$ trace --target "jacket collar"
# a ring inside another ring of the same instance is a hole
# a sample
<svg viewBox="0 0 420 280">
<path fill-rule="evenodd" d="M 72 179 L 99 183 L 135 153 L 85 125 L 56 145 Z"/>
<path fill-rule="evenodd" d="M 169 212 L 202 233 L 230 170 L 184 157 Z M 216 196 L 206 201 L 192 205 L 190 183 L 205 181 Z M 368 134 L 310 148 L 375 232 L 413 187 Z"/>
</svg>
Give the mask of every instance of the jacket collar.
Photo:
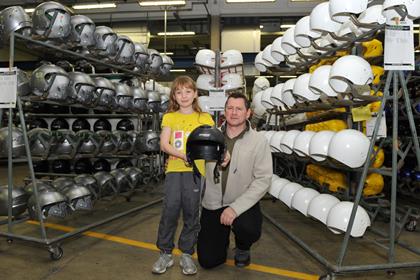
<svg viewBox="0 0 420 280">
<path fill-rule="evenodd" d="M 223 134 L 225 135 L 226 133 L 226 121 L 224 121 L 221 126 L 220 128 Z M 246 132 L 250 130 L 251 128 L 251 122 L 248 120 L 246 120 L 246 126 L 245 130 Z"/>
</svg>

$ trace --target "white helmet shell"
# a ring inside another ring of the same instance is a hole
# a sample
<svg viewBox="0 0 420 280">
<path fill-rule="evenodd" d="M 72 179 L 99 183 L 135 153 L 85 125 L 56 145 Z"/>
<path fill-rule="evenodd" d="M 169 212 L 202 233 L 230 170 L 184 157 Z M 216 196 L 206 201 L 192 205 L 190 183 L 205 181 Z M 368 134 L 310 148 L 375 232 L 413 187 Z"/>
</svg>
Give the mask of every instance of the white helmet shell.
<svg viewBox="0 0 420 280">
<path fill-rule="evenodd" d="M 290 55 L 296 54 L 296 50 L 302 47 L 295 41 L 294 33 L 295 27 L 289 27 L 291 28 L 287 29 L 283 36 L 281 44 L 281 46 L 285 52 L 289 54 Z"/>
<path fill-rule="evenodd" d="M 283 103 L 289 107 L 292 107 L 294 104 L 295 106 L 296 101 L 292 93 L 293 91 L 294 85 L 296 81 L 296 78 L 293 78 L 286 81 L 283 86 L 282 93 L 282 99 Z"/>
<path fill-rule="evenodd" d="M 256 117 L 260 117 L 260 118 L 265 114 L 266 110 L 266 109 L 261 103 L 261 99 L 263 91 L 261 91 L 254 95 L 251 106 Z"/>
<path fill-rule="evenodd" d="M 213 75 L 209 74 L 202 74 L 200 75 L 199 75 L 196 82 L 197 86 L 197 88 L 201 90 L 208 91 L 214 89 L 215 89 L 214 84 L 214 79 Z"/>
<path fill-rule="evenodd" d="M 317 161 L 323 161 L 327 158 L 328 154 L 328 151 L 331 140 L 336 133 L 336 132 L 328 130 L 324 130 L 324 131 L 317 132 L 311 139 L 311 141 L 309 145 L 309 153 L 310 157 Z"/>
<path fill-rule="evenodd" d="M 254 64 L 258 71 L 262 72 L 266 72 L 267 71 L 267 67 L 269 67 L 271 66 L 267 61 L 263 60 L 262 55 L 264 53 L 260 52 L 256 55 L 254 62 Z"/>
<path fill-rule="evenodd" d="M 274 197 L 278 199 L 279 199 L 279 196 L 282 190 L 286 184 L 290 183 L 290 181 L 284 178 L 277 178 L 273 180 L 272 181 L 270 188 L 268 192 Z"/>
<path fill-rule="evenodd" d="M 228 50 L 222 53 L 221 56 L 221 60 L 220 67 L 223 68 L 232 67 L 240 65 L 243 65 L 243 58 L 241 52 L 237 50 L 233 49 L 232 50 Z"/>
<path fill-rule="evenodd" d="M 336 204 L 340 203 L 340 200 L 334 196 L 333 196 L 329 194 L 320 194 L 312 199 L 309 204 L 307 212 L 307 215 L 321 222 L 326 225 L 329 212 Z"/>
<path fill-rule="evenodd" d="M 309 148 L 312 137 L 316 134 L 314 131 L 303 131 L 294 139 L 293 149 L 295 153 L 302 157 L 309 156 Z"/>
<path fill-rule="evenodd" d="M 291 207 L 293 198 L 296 192 L 297 192 L 304 187 L 303 186 L 297 183 L 292 182 L 285 184 L 281 191 L 279 195 L 279 199 L 284 203 L 290 208 Z"/>
<path fill-rule="evenodd" d="M 282 152 L 281 146 L 281 141 L 283 137 L 286 133 L 286 131 L 276 131 L 272 137 L 271 136 L 270 142 L 271 150 L 275 152 Z"/>
<path fill-rule="evenodd" d="M 277 37 L 273 42 L 271 48 L 271 54 L 273 58 L 280 62 L 281 62 L 285 60 L 285 56 L 289 55 L 288 54 L 281 46 L 283 37 L 281 36 L 279 37 Z"/>
<path fill-rule="evenodd" d="M 329 2 L 324 2 L 319 4 L 312 10 L 312 11 L 310 15 L 310 28 L 314 31 L 325 33 L 338 31 L 341 25 L 341 24 L 331 19 L 329 12 Z"/>
<path fill-rule="evenodd" d="M 342 233 L 346 232 L 348 227 L 351 214 L 354 203 L 348 201 L 344 201 L 335 205 L 329 212 L 327 220 L 327 225 L 329 229 L 335 233 Z M 353 225 L 350 234 L 353 237 L 362 237 L 369 226 L 371 226 L 371 222 L 368 214 L 364 208 L 358 205 L 356 212 Z"/>
<path fill-rule="evenodd" d="M 372 69 L 370 65 L 366 60 L 361 57 L 354 55 L 348 55 L 340 58 L 334 62 L 330 71 L 329 82 L 332 88 L 336 91 L 340 93 L 351 92 L 351 85 L 366 85 L 370 84 L 373 80 L 373 74 Z"/>
<path fill-rule="evenodd" d="M 272 44 L 268 44 L 264 49 L 262 53 L 262 59 L 266 61 L 273 65 L 276 65 L 280 63 L 280 61 L 274 58 L 271 54 L 271 52 Z"/>
<path fill-rule="evenodd" d="M 329 83 L 329 79 L 330 71 L 332 67 L 331 65 L 323 65 L 319 67 L 318 67 L 312 74 L 309 81 L 309 88 L 315 93 L 316 93 L 330 97 L 337 97 L 337 92 L 335 92 L 332 88 Z"/>
<path fill-rule="evenodd" d="M 356 15 L 361 13 L 366 10 L 368 4 L 368 0 L 354 0 L 350 1 L 334 0 L 330 0 L 329 3 L 329 12 L 332 19 L 338 22 L 343 23 L 349 21 L 351 15 Z"/>
<path fill-rule="evenodd" d="M 296 130 L 289 130 L 291 131 L 287 131 L 281 140 L 281 142 L 280 146 L 282 151 L 287 154 L 292 154 L 293 152 L 293 147 L 295 138 L 301 133 L 300 131 Z"/>
<path fill-rule="evenodd" d="M 215 66 L 215 52 L 211 50 L 207 49 L 202 49 L 197 52 L 195 59 L 196 64 L 207 67 L 212 68 L 216 67 Z"/>
<path fill-rule="evenodd" d="M 274 106 L 283 106 L 284 104 L 282 100 L 282 91 L 284 83 L 279 83 L 281 84 L 277 84 L 273 89 L 271 93 L 271 101 Z"/>
<path fill-rule="evenodd" d="M 396 9 L 401 8 L 406 8 L 404 9 L 406 12 L 408 17 L 413 20 L 419 18 L 420 16 L 420 1 L 418 0 L 385 0 L 383 4 L 383 15 L 388 19 L 390 19 L 396 16 L 399 16 L 396 10 Z"/>
<path fill-rule="evenodd" d="M 231 90 L 238 89 L 243 87 L 243 80 L 241 75 L 237 73 L 227 73 L 223 75 L 221 81 L 223 90 Z"/>
<path fill-rule="evenodd" d="M 261 98 L 261 102 L 263 106 L 267 109 L 271 109 L 275 107 L 274 106 L 271 100 L 271 94 L 274 88 L 270 87 L 263 91 Z"/>
<path fill-rule="evenodd" d="M 386 22 L 386 18 L 382 15 L 383 5 L 374 5 L 369 7 L 359 15 L 358 20 L 360 23 L 367 24 L 383 24 Z M 360 27 L 360 30 L 365 32 L 369 30 L 368 28 Z"/>
<path fill-rule="evenodd" d="M 268 79 L 264 77 L 258 77 L 254 82 L 253 88 L 252 90 L 253 94 L 258 93 L 256 92 L 262 91 L 269 87 L 270 87 L 270 83 Z"/>
<path fill-rule="evenodd" d="M 319 100 L 320 96 L 319 94 L 315 94 L 309 87 L 309 81 L 311 77 L 311 73 L 306 73 L 299 76 L 294 84 L 293 90 L 293 94 L 297 100 L 310 101 L 314 101 Z"/>
<path fill-rule="evenodd" d="M 311 46 L 311 39 L 315 39 L 320 37 L 321 33 L 310 29 L 310 16 L 305 16 L 298 21 L 295 26 L 294 33 L 295 42 L 303 48 L 306 48 Z"/>
<path fill-rule="evenodd" d="M 292 200 L 292 204 L 291 208 L 296 210 L 303 214 L 303 215 L 308 216 L 308 209 L 309 205 L 313 198 L 317 197 L 320 193 L 317 191 L 311 188 L 302 188 L 295 193 Z"/>
<path fill-rule="evenodd" d="M 368 137 L 360 131 L 352 129 L 345 129 L 337 132 L 331 140 L 328 150 L 328 156 L 342 163 L 351 168 L 358 168 L 362 166 L 365 162 L 367 158 L 367 154 L 369 149 L 370 141 Z"/>
</svg>

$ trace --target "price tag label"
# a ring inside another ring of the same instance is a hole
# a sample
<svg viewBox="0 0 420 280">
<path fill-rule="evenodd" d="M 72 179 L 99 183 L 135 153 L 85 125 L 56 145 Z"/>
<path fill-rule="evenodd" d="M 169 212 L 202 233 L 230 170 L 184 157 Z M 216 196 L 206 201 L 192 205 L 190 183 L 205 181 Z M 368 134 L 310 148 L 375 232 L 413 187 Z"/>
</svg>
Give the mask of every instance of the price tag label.
<svg viewBox="0 0 420 280">
<path fill-rule="evenodd" d="M 0 68 L 0 108 L 15 108 L 16 106 L 17 88 L 17 70 L 15 67 L 11 72 L 9 68 Z"/>
<path fill-rule="evenodd" d="M 385 29 L 384 63 L 384 70 L 414 70 L 415 68 L 414 46 L 413 23 L 412 21 L 408 19 L 403 21 L 398 18 L 394 18 L 387 21 Z"/>
<path fill-rule="evenodd" d="M 225 92 L 225 90 L 221 89 L 216 89 L 212 90 L 209 90 L 208 107 L 210 111 L 224 111 L 224 107 L 227 99 Z"/>
<path fill-rule="evenodd" d="M 376 114 L 372 114 L 372 118 L 366 121 L 366 133 L 367 137 L 371 138 L 373 134 L 374 127 L 377 120 L 377 114 L 375 113 Z M 387 137 L 387 130 L 385 113 L 384 111 L 383 113 L 379 127 L 377 138 L 382 138 Z"/>
</svg>

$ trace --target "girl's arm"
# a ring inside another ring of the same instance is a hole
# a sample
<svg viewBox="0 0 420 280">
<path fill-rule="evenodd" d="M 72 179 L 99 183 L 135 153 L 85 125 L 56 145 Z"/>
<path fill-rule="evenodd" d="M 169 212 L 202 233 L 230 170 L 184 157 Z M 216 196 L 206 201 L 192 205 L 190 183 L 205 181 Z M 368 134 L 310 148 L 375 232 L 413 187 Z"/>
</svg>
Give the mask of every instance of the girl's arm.
<svg viewBox="0 0 420 280">
<path fill-rule="evenodd" d="M 186 155 L 182 152 L 177 150 L 170 144 L 171 128 L 169 127 L 163 127 L 160 136 L 160 146 L 161 150 L 171 156 L 173 156 L 181 159 L 185 161 L 187 161 Z"/>
</svg>

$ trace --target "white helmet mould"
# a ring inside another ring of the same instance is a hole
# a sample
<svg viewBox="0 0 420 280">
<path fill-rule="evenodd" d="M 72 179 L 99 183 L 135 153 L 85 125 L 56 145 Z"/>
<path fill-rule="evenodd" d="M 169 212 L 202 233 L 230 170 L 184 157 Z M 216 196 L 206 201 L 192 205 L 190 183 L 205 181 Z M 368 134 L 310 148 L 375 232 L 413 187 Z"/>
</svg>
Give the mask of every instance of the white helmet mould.
<svg viewBox="0 0 420 280">
<path fill-rule="evenodd" d="M 281 43 L 282 45 L 282 36 L 278 37 L 273 41 L 271 48 L 271 54 L 273 58 L 280 62 L 284 61 L 286 56 L 289 54 L 282 48 Z"/>
<path fill-rule="evenodd" d="M 214 85 L 214 75 L 208 74 L 203 74 L 199 75 L 196 82 L 197 86 L 198 89 L 207 91 L 215 88 Z"/>
<path fill-rule="evenodd" d="M 228 50 L 224 52 L 221 54 L 221 58 L 220 67 L 223 68 L 232 67 L 243 64 L 243 58 L 241 52 L 237 50 L 233 49 L 232 50 Z"/>
<path fill-rule="evenodd" d="M 301 63 L 305 61 L 305 58 L 301 57 L 298 53 L 295 53 L 295 54 L 287 56 L 287 65 L 292 68 L 296 67 L 295 63 L 296 64 L 297 64 Z"/>
<path fill-rule="evenodd" d="M 334 0 L 330 0 L 329 3 L 329 13 L 332 19 L 338 22 L 343 23 L 350 20 L 350 16 L 353 15 L 357 15 L 361 13 L 366 10 L 368 4 L 368 0 L 354 0 L 350 1 Z"/>
<path fill-rule="evenodd" d="M 263 60 L 262 56 L 262 52 L 259 52 L 256 56 L 254 62 L 254 64 L 258 71 L 262 72 L 266 72 L 267 71 L 267 67 L 269 67 L 268 63 L 264 60 Z"/>
<path fill-rule="evenodd" d="M 290 208 L 292 204 L 292 199 L 296 192 L 303 188 L 300 184 L 292 182 L 285 184 L 281 191 L 279 195 L 279 199 L 284 203 Z"/>
<path fill-rule="evenodd" d="M 331 140 L 336 133 L 336 132 L 328 130 L 324 130 L 324 131 L 317 132 L 311 139 L 311 141 L 309 145 L 309 153 L 310 157 L 317 161 L 323 161 L 327 158 L 328 154 L 328 151 Z"/>
<path fill-rule="evenodd" d="M 365 162 L 367 158 L 367 154 L 369 149 L 370 141 L 368 137 L 360 131 L 352 129 L 345 129 L 337 132 L 331 140 L 328 150 L 328 156 L 338 161 L 351 168 L 358 168 L 362 166 Z"/>
<path fill-rule="evenodd" d="M 309 46 L 311 47 L 302 48 L 299 50 L 302 55 L 308 56 L 312 56 L 316 55 L 317 51 L 313 46 Z"/>
<path fill-rule="evenodd" d="M 272 196 L 278 199 L 279 199 L 279 196 L 282 190 L 286 184 L 290 183 L 290 181 L 284 178 L 277 178 L 273 180 L 272 180 L 269 192 Z"/>
<path fill-rule="evenodd" d="M 335 40 L 332 38 L 330 34 L 326 34 L 328 35 L 319 38 L 314 41 L 315 44 L 320 47 L 325 48 L 332 48 L 336 46 L 334 45 L 339 45 L 339 43 Z M 326 53 L 328 51 L 321 49 L 315 49 L 316 52 L 320 54 Z"/>
<path fill-rule="evenodd" d="M 369 7 L 359 15 L 358 20 L 360 23 L 367 24 L 383 24 L 386 22 L 386 18 L 382 15 L 383 5 L 374 5 Z M 370 30 L 368 28 L 360 27 L 360 31 L 366 32 Z"/>
<path fill-rule="evenodd" d="M 390 19 L 396 16 L 399 16 L 396 10 L 397 9 L 405 6 L 405 9 L 408 17 L 413 20 L 419 18 L 420 16 L 420 1 L 418 0 L 385 0 L 383 4 L 383 15 L 388 19 Z"/>
<path fill-rule="evenodd" d="M 285 103 L 282 102 L 282 91 L 284 83 L 279 83 L 281 84 L 277 84 L 273 89 L 271 93 L 271 98 L 270 96 L 273 105 L 276 106 L 281 106 Z"/>
<path fill-rule="evenodd" d="M 281 140 L 280 146 L 283 152 L 284 153 L 288 154 L 292 154 L 293 152 L 293 146 L 295 138 L 301 133 L 301 131 L 295 130 L 290 130 L 289 132 L 288 130 Z"/>
<path fill-rule="evenodd" d="M 313 131 L 303 131 L 294 139 L 293 149 L 295 153 L 302 157 L 309 156 L 309 146 L 312 138 L 316 133 Z"/>
<path fill-rule="evenodd" d="M 317 197 L 320 193 L 317 191 L 311 188 L 302 188 L 295 193 L 293 197 L 292 202 L 291 208 L 296 210 L 302 213 L 303 215 L 308 216 L 308 208 L 310 203 L 313 198 Z"/>
<path fill-rule="evenodd" d="M 329 83 L 329 79 L 330 71 L 332 67 L 331 65 L 323 65 L 319 67 L 312 73 L 312 74 L 309 81 L 309 88 L 315 93 L 326 96 L 331 97 L 337 97 L 337 92 L 335 92 L 332 88 Z"/>
<path fill-rule="evenodd" d="M 243 81 L 242 76 L 238 73 L 225 73 L 222 77 L 221 81 L 223 89 L 228 91 L 229 90 L 238 89 L 243 87 Z"/>
<path fill-rule="evenodd" d="M 282 99 L 283 103 L 289 107 L 292 107 L 294 104 L 295 106 L 296 101 L 292 93 L 293 92 L 293 88 L 296 80 L 296 78 L 293 78 L 286 81 L 283 86 L 282 93 Z"/>
<path fill-rule="evenodd" d="M 289 54 L 290 55 L 296 54 L 296 50 L 302 47 L 295 41 L 294 33 L 295 27 L 293 26 L 286 30 L 286 31 L 283 36 L 282 43 L 281 41 L 281 46 L 285 52 Z"/>
<path fill-rule="evenodd" d="M 299 76 L 294 84 L 293 91 L 293 96 L 294 94 L 296 100 L 311 101 L 315 101 L 319 99 L 320 95 L 315 93 L 309 89 L 309 81 L 311 77 L 311 73 L 306 73 Z"/>
<path fill-rule="evenodd" d="M 264 90 L 269 87 L 270 87 L 270 83 L 267 78 L 263 77 L 258 77 L 254 82 L 254 87 L 256 88 L 257 92 L 260 91 Z"/>
<path fill-rule="evenodd" d="M 316 31 L 310 29 L 310 16 L 306 16 L 302 18 L 296 23 L 294 30 L 294 34 L 295 42 L 303 48 L 306 48 L 311 46 L 311 39 L 315 39 L 320 37 L 321 35 L 322 34 Z"/>
<path fill-rule="evenodd" d="M 348 22 L 343 23 L 338 31 L 334 33 L 339 37 L 342 38 L 350 39 L 353 39 L 358 36 L 361 35 L 361 32 L 357 26 L 351 21 L 346 21 Z M 343 41 L 336 41 L 337 45 L 343 44 L 347 41 L 345 40 Z"/>
<path fill-rule="evenodd" d="M 273 65 L 276 65 L 280 63 L 280 61 L 274 58 L 271 54 L 271 52 L 272 44 L 268 44 L 264 49 L 262 53 L 262 59 L 268 62 Z"/>
<path fill-rule="evenodd" d="M 354 55 L 348 55 L 340 58 L 334 62 L 330 71 L 329 82 L 332 88 L 336 91 L 340 93 L 351 92 L 351 85 L 366 85 L 370 84 L 373 80 L 373 74 L 372 69 L 370 65 L 366 60 L 361 57 Z"/>
<path fill-rule="evenodd" d="M 260 91 L 253 97 L 252 104 L 251 103 L 254 114 L 258 117 L 262 117 L 265 114 L 266 110 L 266 109 L 261 103 L 261 99 L 263 91 Z"/>
<path fill-rule="evenodd" d="M 272 87 L 268 87 L 270 88 L 265 89 L 262 94 L 261 101 L 262 105 L 267 109 L 271 109 L 274 108 L 273 104 L 271 100 L 271 93 L 273 90 L 273 88 Z"/>
<path fill-rule="evenodd" d="M 270 143 L 271 138 L 274 134 L 276 131 L 271 130 L 269 131 L 265 131 L 263 132 L 266 139 L 267 139 L 267 143 Z"/>
<path fill-rule="evenodd" d="M 207 67 L 212 68 L 216 67 L 215 66 L 215 52 L 212 50 L 206 49 L 202 49 L 197 52 L 195 59 L 196 64 Z"/>
<path fill-rule="evenodd" d="M 337 31 L 340 28 L 341 24 L 331 19 L 330 15 L 329 14 L 329 2 L 324 2 L 319 4 L 312 10 L 312 11 L 310 15 L 310 28 L 315 31 L 324 33 L 333 32 Z"/>
<path fill-rule="evenodd" d="M 329 229 L 335 233 L 342 233 L 346 232 L 349 222 L 352 210 L 354 203 L 352 202 L 344 201 L 340 202 L 330 209 L 327 219 L 327 225 Z M 358 205 L 350 235 L 353 237 L 362 237 L 367 229 L 371 224 L 370 218 L 368 214 L 364 208 Z"/>
<path fill-rule="evenodd" d="M 340 203 L 340 200 L 334 196 L 329 194 L 320 194 L 312 199 L 309 204 L 307 212 L 307 215 L 321 222 L 326 225 L 327 223 L 327 218 L 331 208 L 335 206 L 336 204 Z"/>
<path fill-rule="evenodd" d="M 286 133 L 286 131 L 276 131 L 274 135 L 271 137 L 270 141 L 270 145 L 272 152 L 273 150 L 276 152 L 283 152 L 280 145 L 283 137 Z"/>
</svg>

